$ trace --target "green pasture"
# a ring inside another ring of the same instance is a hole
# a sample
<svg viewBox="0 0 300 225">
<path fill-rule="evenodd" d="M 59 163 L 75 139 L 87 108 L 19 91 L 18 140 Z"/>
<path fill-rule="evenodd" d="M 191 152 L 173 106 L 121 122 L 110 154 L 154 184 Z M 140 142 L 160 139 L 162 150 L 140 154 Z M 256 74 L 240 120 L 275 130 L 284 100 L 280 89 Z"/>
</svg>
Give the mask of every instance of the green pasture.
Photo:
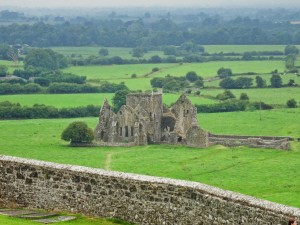
<svg viewBox="0 0 300 225">
<path fill-rule="evenodd" d="M 191 71 L 195 71 L 199 75 L 205 78 L 212 77 L 217 75 L 217 70 L 222 67 L 227 68 L 231 68 L 233 73 L 245 73 L 249 72 L 264 73 L 269 73 L 277 68 L 281 72 L 283 72 L 285 68 L 285 61 L 212 61 L 214 62 L 196 63 L 170 64 L 140 64 L 122 65 L 100 66 L 74 66 L 64 69 L 65 72 L 73 73 L 79 75 L 87 76 L 88 79 L 110 80 L 113 79 L 130 79 L 132 74 L 136 74 L 138 78 L 139 77 L 164 77 L 168 75 L 177 76 L 185 76 L 187 72 Z M 156 67 L 160 68 L 160 71 L 152 74 L 148 74 Z"/>
<path fill-rule="evenodd" d="M 70 55 L 74 54 L 77 56 L 81 55 L 83 58 L 87 58 L 90 56 L 99 56 L 98 52 L 101 48 L 105 48 L 109 51 L 109 55 L 105 57 L 109 57 L 118 56 L 124 59 L 129 59 L 134 58 L 131 54 L 132 48 L 128 48 L 102 47 L 68 47 L 64 46 L 66 47 L 51 47 L 51 49 L 57 52 L 66 56 L 72 56 Z M 150 56 L 158 55 L 162 58 L 164 56 L 162 51 L 147 51 L 142 58 L 148 59 L 152 57 Z"/>
<path fill-rule="evenodd" d="M 230 53 L 232 52 L 239 53 L 257 51 L 280 51 L 284 52 L 285 45 L 204 45 L 205 51 L 210 54 L 223 52 L 224 53 Z M 50 47 L 55 51 L 64 55 L 69 56 L 73 54 L 80 55 L 84 58 L 86 58 L 92 55 L 97 56 L 99 51 L 102 47 L 98 46 L 76 47 L 70 47 L 64 46 L 66 47 Z M 124 58 L 132 58 L 131 54 L 132 48 L 125 48 L 103 47 L 108 49 L 109 53 L 108 57 L 117 56 Z M 163 53 L 163 51 L 150 51 L 145 54 L 143 58 L 149 58 L 154 55 L 158 55 L 162 57 L 167 57 Z M 299 44 L 297 47 L 300 48 Z"/>
<path fill-rule="evenodd" d="M 23 106 L 31 106 L 35 104 L 41 104 L 53 106 L 57 108 L 63 108 L 83 106 L 91 105 L 95 105 L 100 107 L 103 103 L 104 99 L 108 99 L 109 103 L 114 95 L 115 94 L 109 93 L 93 93 L 91 94 L 39 94 L 17 95 L 0 95 L 0 102 L 9 101 L 15 103 L 19 103 Z M 216 101 L 199 96 L 188 96 L 193 103 L 194 104 L 212 104 L 216 102 Z M 163 94 L 163 102 L 168 105 L 176 102 L 180 95 L 178 94 Z"/>
<path fill-rule="evenodd" d="M 300 102 L 300 88 L 294 87 L 296 88 L 264 88 L 256 89 L 257 88 L 250 89 L 231 89 L 231 92 L 238 98 L 239 98 L 241 93 L 246 93 L 251 101 L 262 101 L 268 104 L 272 104 L 285 105 L 288 99 L 294 98 L 297 102 Z M 222 89 L 203 89 L 202 91 L 201 89 L 201 94 L 206 95 L 215 96 L 220 93 L 222 93 L 225 91 Z"/>
<path fill-rule="evenodd" d="M 293 206 L 300 207 L 299 193 L 300 189 L 300 171 L 296 168 L 300 167 L 300 145 L 296 142 L 292 143 L 292 151 L 286 151 L 266 149 L 256 149 L 244 147 L 231 148 L 220 146 L 214 146 L 204 149 L 198 149 L 181 146 L 154 145 L 125 148 L 119 147 L 96 147 L 84 148 L 80 147 L 74 148 L 68 147 L 67 143 L 60 139 L 60 134 L 67 125 L 73 121 L 82 120 L 88 123 L 91 128 L 95 128 L 98 118 L 82 118 L 78 119 L 11 120 L 0 121 L 0 154 L 10 155 L 28 158 L 114 170 L 135 173 L 180 179 L 195 181 L 277 202 Z M 280 109 L 282 110 L 262 111 L 261 121 L 259 111 L 209 114 L 199 114 L 199 122 L 204 129 L 214 133 L 222 134 L 253 135 L 280 135 L 300 137 L 300 125 L 296 122 L 300 120 L 300 109 Z"/>
<path fill-rule="evenodd" d="M 118 224 L 129 225 L 129 223 L 122 222 L 117 220 L 109 219 L 93 218 L 89 218 L 80 216 L 76 216 L 78 217 L 78 219 L 71 221 L 64 222 L 60 222 L 59 224 L 66 225 L 111 225 Z M 19 218 L 15 218 L 6 216 L 0 215 L 0 224 L 3 225 L 36 225 L 40 223 L 24 219 Z"/>
<path fill-rule="evenodd" d="M 211 61 L 213 62 L 197 63 L 186 63 L 181 65 L 181 66 L 170 68 L 164 71 L 162 71 L 158 74 L 155 74 L 155 76 L 161 76 L 163 77 L 169 74 L 175 76 L 185 76 L 186 73 L 190 71 L 195 71 L 199 75 L 205 78 L 216 76 L 218 69 L 222 67 L 231 69 L 233 73 L 245 73 L 249 72 L 264 73 L 269 73 L 276 69 L 283 72 L 285 68 L 285 61 Z"/>
<path fill-rule="evenodd" d="M 72 66 L 63 70 L 65 72 L 73 73 L 77 75 L 80 75 L 85 76 L 89 79 L 109 80 L 116 79 L 132 79 L 131 76 L 132 74 L 136 74 L 138 78 L 147 76 L 148 75 L 152 72 L 152 69 L 156 67 L 161 68 L 168 68 L 174 66 L 174 64 L 128 64 L 126 65 L 116 65 L 94 66 Z"/>
<path fill-rule="evenodd" d="M 202 113 L 198 114 L 198 119 L 200 124 L 204 129 L 216 134 L 254 135 L 273 136 L 285 136 L 300 137 L 300 123 L 297 122 L 300 121 L 300 108 L 293 109 L 289 109 L 285 108 L 285 109 L 262 110 L 239 112 L 217 113 Z"/>
<path fill-rule="evenodd" d="M 16 64 L 12 61 L 4 60 L 0 60 L 0 65 L 4 65 L 8 67 L 8 73 L 11 74 L 12 74 L 15 69 L 21 69 L 23 66 L 23 62 L 18 62 L 20 63 Z"/>
<path fill-rule="evenodd" d="M 204 45 L 205 49 L 206 52 L 211 53 L 218 53 L 222 52 L 225 53 L 229 53 L 233 52 L 238 53 L 248 52 L 255 51 L 280 51 L 284 52 L 285 45 Z M 297 46 L 298 48 L 300 47 L 298 46 Z"/>
<path fill-rule="evenodd" d="M 91 105 L 95 105 L 100 107 L 103 103 L 104 99 L 107 98 L 110 102 L 114 94 L 110 93 L 100 94 L 94 93 L 90 94 L 89 93 L 85 94 L 39 94 L 17 95 L 0 95 L 0 102 L 9 101 L 15 103 L 19 103 L 23 105 L 31 106 L 35 104 L 41 104 L 53 106 L 57 108 L 63 108 L 83 106 Z"/>
</svg>

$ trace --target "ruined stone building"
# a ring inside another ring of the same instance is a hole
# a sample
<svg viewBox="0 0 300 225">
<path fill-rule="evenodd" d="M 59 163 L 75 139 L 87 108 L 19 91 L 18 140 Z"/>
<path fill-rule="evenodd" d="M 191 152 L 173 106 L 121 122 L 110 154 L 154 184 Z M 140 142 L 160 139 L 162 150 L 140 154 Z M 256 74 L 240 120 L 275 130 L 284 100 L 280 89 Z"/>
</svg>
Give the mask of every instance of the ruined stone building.
<svg viewBox="0 0 300 225">
<path fill-rule="evenodd" d="M 95 131 L 97 141 L 102 144 L 119 146 L 126 145 L 145 145 L 153 143 L 158 143 L 181 144 L 197 147 L 204 147 L 208 146 L 208 133 L 203 131 L 198 125 L 197 114 L 197 109 L 185 95 L 182 95 L 172 107 L 168 108 L 163 105 L 161 92 L 150 93 L 132 93 L 127 95 L 126 100 L 126 105 L 123 105 L 117 113 L 114 112 L 106 99 L 100 111 L 99 122 Z"/>
<path fill-rule="evenodd" d="M 215 135 L 202 130 L 199 125 L 197 118 L 197 109 L 185 95 L 181 95 L 177 101 L 169 108 L 163 105 L 161 92 L 154 92 L 150 93 L 132 93 L 127 95 L 126 100 L 126 105 L 123 105 L 117 113 L 114 113 L 107 100 L 105 100 L 99 114 L 99 122 L 95 130 L 96 141 L 99 145 L 114 146 L 124 146 L 145 145 L 153 143 L 162 143 L 184 145 L 195 147 L 207 147 L 214 144 L 219 144 L 227 146 L 236 146 L 245 145 L 250 147 L 271 148 L 288 150 L 290 147 L 289 141 L 293 139 L 289 137 L 243 136 L 229 135 Z"/>
</svg>

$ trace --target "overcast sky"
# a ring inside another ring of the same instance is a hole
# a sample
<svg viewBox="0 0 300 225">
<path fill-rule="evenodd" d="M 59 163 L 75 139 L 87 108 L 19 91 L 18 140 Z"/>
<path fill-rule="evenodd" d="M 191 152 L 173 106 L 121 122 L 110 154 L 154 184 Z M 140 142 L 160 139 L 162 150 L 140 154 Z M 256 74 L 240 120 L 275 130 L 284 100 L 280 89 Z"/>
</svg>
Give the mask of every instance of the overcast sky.
<svg viewBox="0 0 300 225">
<path fill-rule="evenodd" d="M 0 6 L 35 7 L 57 8 L 58 7 L 82 7 L 80 6 L 89 7 L 116 7 L 137 6 L 141 6 L 145 7 L 152 6 L 163 6 L 174 7 L 178 6 L 191 7 L 195 6 L 200 7 L 233 7 L 270 7 L 300 7 L 300 0 L 0 0 Z"/>
</svg>

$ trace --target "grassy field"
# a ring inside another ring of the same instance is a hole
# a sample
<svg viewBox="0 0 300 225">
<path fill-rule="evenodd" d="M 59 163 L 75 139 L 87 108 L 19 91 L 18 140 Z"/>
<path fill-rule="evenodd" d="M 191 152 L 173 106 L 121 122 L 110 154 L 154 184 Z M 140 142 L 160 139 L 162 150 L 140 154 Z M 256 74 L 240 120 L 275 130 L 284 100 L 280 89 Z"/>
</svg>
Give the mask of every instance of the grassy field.
<svg viewBox="0 0 300 225">
<path fill-rule="evenodd" d="M 247 135 L 284 136 L 300 137 L 300 124 L 296 122 L 300 119 L 300 109 L 299 108 L 295 109 L 281 109 L 256 111 L 220 113 L 209 113 L 197 114 L 201 125 L 204 129 L 217 134 L 234 134 L 239 135 L 243 134 Z"/>
<path fill-rule="evenodd" d="M 0 60 L 0 65 L 4 65 L 8 67 L 8 73 L 11 74 L 12 74 L 15 69 L 21 69 L 23 66 L 23 62 L 19 62 L 17 65 L 15 64 L 11 61 L 4 60 Z"/>
<path fill-rule="evenodd" d="M 70 107 L 74 107 L 90 105 L 95 105 L 100 107 L 102 104 L 105 98 L 107 98 L 110 102 L 114 94 L 109 93 L 101 94 L 96 94 L 92 93 L 94 94 L 39 94 L 17 95 L 0 95 L 0 102 L 4 101 L 8 101 L 16 103 L 20 103 L 21 105 L 25 105 L 30 106 L 34 104 L 40 104 L 49 105 L 53 106 L 57 108 Z"/>
<path fill-rule="evenodd" d="M 91 218 L 81 217 L 83 216 L 78 216 L 78 219 L 71 221 L 64 222 L 60 222 L 59 224 L 66 225 L 113 225 L 118 224 L 129 225 L 129 223 L 127 223 L 115 220 L 116 221 L 109 219 Z M 35 225 L 39 224 L 39 223 L 32 221 L 31 221 L 24 219 L 8 217 L 6 216 L 0 215 L 0 224 L 3 225 Z"/>
<path fill-rule="evenodd" d="M 73 66 L 63 70 L 66 72 L 74 73 L 74 74 L 87 76 L 88 79 L 103 79 L 107 80 L 114 79 L 123 79 L 130 78 L 131 74 L 135 74 L 139 77 L 143 77 L 147 74 L 151 72 L 152 68 L 156 67 L 160 68 L 160 71 L 149 76 L 152 77 L 163 77 L 169 74 L 173 76 L 185 76 L 186 73 L 190 71 L 195 71 L 199 75 L 205 78 L 215 76 L 217 75 L 217 70 L 222 67 L 231 68 L 233 73 L 242 73 L 251 72 L 264 73 L 268 73 L 276 69 L 280 71 L 284 71 L 285 67 L 285 63 L 282 61 L 222 61 L 218 62 L 214 61 L 215 62 L 197 63 L 171 64 L 142 64 L 102 66 L 83 66 L 77 67 Z"/>
<path fill-rule="evenodd" d="M 51 47 L 51 49 L 66 56 L 70 56 L 73 54 L 80 55 L 84 58 L 88 58 L 90 56 L 99 56 L 98 52 L 103 47 Z M 134 58 L 131 54 L 132 48 L 115 48 L 111 47 L 107 48 L 105 47 L 103 48 L 108 49 L 109 53 L 108 57 L 119 56 L 124 59 L 129 59 Z M 152 57 L 151 56 L 155 55 L 159 55 L 160 57 L 164 56 L 162 51 L 147 51 L 142 58 L 148 59 Z"/>
<path fill-rule="evenodd" d="M 280 51 L 284 52 L 285 45 L 204 45 L 205 49 L 206 52 L 211 53 L 219 53 L 221 52 L 225 53 L 229 53 L 233 52 L 238 53 L 248 52 L 255 51 Z"/>
<path fill-rule="evenodd" d="M 223 52 L 224 53 L 230 53 L 232 52 L 239 53 L 255 51 L 280 51 L 284 52 L 285 45 L 204 45 L 205 51 L 210 54 Z M 91 55 L 97 56 L 99 51 L 102 47 L 51 47 L 53 50 L 62 54 L 70 56 L 71 54 L 82 55 L 82 57 L 86 58 Z M 108 47 L 109 53 L 109 57 L 114 56 L 119 56 L 123 58 L 132 58 L 130 52 L 133 50 L 130 48 L 114 48 Z M 158 55 L 162 57 L 164 56 L 163 51 L 150 51 L 144 55 L 144 58 L 149 58 L 154 55 Z M 297 47 L 300 48 L 299 44 Z"/>
<path fill-rule="evenodd" d="M 105 98 L 110 102 L 114 94 L 110 93 L 95 93 L 91 94 L 39 94 L 17 95 L 0 95 L 0 102 L 7 101 L 18 103 L 22 105 L 33 106 L 31 105 L 38 104 L 50 105 L 57 108 L 72 107 L 91 105 L 101 106 Z M 211 104 L 216 103 L 216 101 L 199 96 L 189 96 L 190 100 L 195 104 Z M 178 94 L 163 94 L 163 102 L 168 105 L 176 102 L 180 95 Z"/>
<path fill-rule="evenodd" d="M 160 145 L 140 146 L 128 148 L 108 147 L 76 148 L 68 147 L 66 142 L 60 140 L 60 135 L 63 129 L 71 122 L 77 120 L 85 120 L 91 128 L 95 128 L 98 118 L 82 118 L 80 119 L 21 120 L 0 121 L 0 154 L 4 154 L 55 162 L 80 165 L 99 168 L 158 176 L 189 180 L 205 183 L 265 199 L 289 205 L 300 207 L 300 199 L 298 198 L 300 190 L 300 171 L 296 168 L 300 167 L 300 144 L 296 142 L 292 143 L 293 151 L 284 151 L 265 149 L 252 149 L 245 147 L 229 148 L 221 146 L 213 146 L 206 149 L 197 149 L 180 146 L 168 146 Z M 272 135 L 286 135 L 300 137 L 300 125 L 294 121 L 300 121 L 300 109 L 263 111 L 261 122 L 259 112 L 244 112 L 209 114 L 199 114 L 199 120 L 202 127 L 214 133 L 225 134 Z M 106 160 L 108 156 L 112 159 L 109 164 Z"/>
<path fill-rule="evenodd" d="M 232 92 L 238 99 L 241 93 L 247 93 L 248 97 L 249 97 L 250 101 L 262 101 L 268 104 L 274 104 L 285 105 L 288 99 L 294 98 L 297 102 L 300 102 L 300 89 L 298 88 L 271 88 L 257 89 L 253 88 L 255 89 L 231 89 Z M 223 91 L 225 90 L 220 89 L 203 89 L 200 94 L 213 96 L 215 97 L 217 94 L 225 92 Z"/>
<path fill-rule="evenodd" d="M 105 80 L 116 83 L 124 82 L 131 90 L 151 90 L 150 79 L 154 77 L 164 77 L 168 75 L 177 76 L 185 76 L 187 72 L 194 71 L 204 78 L 215 77 L 218 69 L 222 67 L 231 68 L 234 73 L 244 73 L 249 72 L 264 73 L 268 73 L 276 69 L 280 71 L 284 71 L 285 63 L 282 61 L 222 61 L 220 62 L 194 63 L 174 64 L 154 64 L 122 65 L 100 66 L 85 66 L 75 67 L 75 66 L 64 69 L 64 71 L 80 75 L 86 76 L 90 83 L 98 83 Z M 160 68 L 159 72 L 151 73 L 152 69 L 156 67 Z M 138 78 L 131 78 L 131 74 L 136 74 Z M 208 85 L 218 85 L 218 83 L 211 83 Z"/>
<path fill-rule="evenodd" d="M 65 72 L 68 72 L 73 73 L 79 75 L 87 76 L 88 79 L 98 79 L 102 80 L 121 79 L 131 79 L 131 75 L 136 73 L 137 77 L 144 77 L 148 74 L 151 73 L 152 69 L 156 67 L 161 68 L 168 68 L 179 64 L 131 64 L 127 65 L 120 65 L 98 66 L 74 66 L 64 69 Z"/>
</svg>

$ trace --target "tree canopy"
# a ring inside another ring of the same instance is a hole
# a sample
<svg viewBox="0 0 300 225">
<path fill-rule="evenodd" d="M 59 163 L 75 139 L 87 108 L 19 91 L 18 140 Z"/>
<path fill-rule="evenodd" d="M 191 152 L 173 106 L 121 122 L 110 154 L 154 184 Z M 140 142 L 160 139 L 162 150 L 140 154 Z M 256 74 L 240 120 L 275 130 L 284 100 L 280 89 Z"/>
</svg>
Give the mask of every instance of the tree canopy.
<svg viewBox="0 0 300 225">
<path fill-rule="evenodd" d="M 128 95 L 130 91 L 127 89 L 122 89 L 124 90 L 120 90 L 116 91 L 116 92 L 112 99 L 113 106 L 113 110 L 114 112 L 118 112 L 119 109 L 124 105 L 126 105 L 126 99 L 127 93 Z"/>
<path fill-rule="evenodd" d="M 91 143 L 94 139 L 94 134 L 92 129 L 90 128 L 88 128 L 87 124 L 84 122 L 78 121 L 74 121 L 76 122 L 73 122 L 63 131 L 60 138 L 66 141 L 70 141 L 72 145 L 73 144 L 78 144 L 87 143 L 85 144 Z"/>
<path fill-rule="evenodd" d="M 273 74 L 270 80 L 271 84 L 271 87 L 278 88 L 282 87 L 282 80 L 281 76 L 277 74 Z"/>
<path fill-rule="evenodd" d="M 32 49 L 26 56 L 24 60 L 24 65 L 25 69 L 32 67 L 37 68 L 43 69 L 44 70 L 56 70 L 67 67 L 68 63 L 66 58 L 61 54 L 57 53 L 50 49 Z"/>
</svg>

